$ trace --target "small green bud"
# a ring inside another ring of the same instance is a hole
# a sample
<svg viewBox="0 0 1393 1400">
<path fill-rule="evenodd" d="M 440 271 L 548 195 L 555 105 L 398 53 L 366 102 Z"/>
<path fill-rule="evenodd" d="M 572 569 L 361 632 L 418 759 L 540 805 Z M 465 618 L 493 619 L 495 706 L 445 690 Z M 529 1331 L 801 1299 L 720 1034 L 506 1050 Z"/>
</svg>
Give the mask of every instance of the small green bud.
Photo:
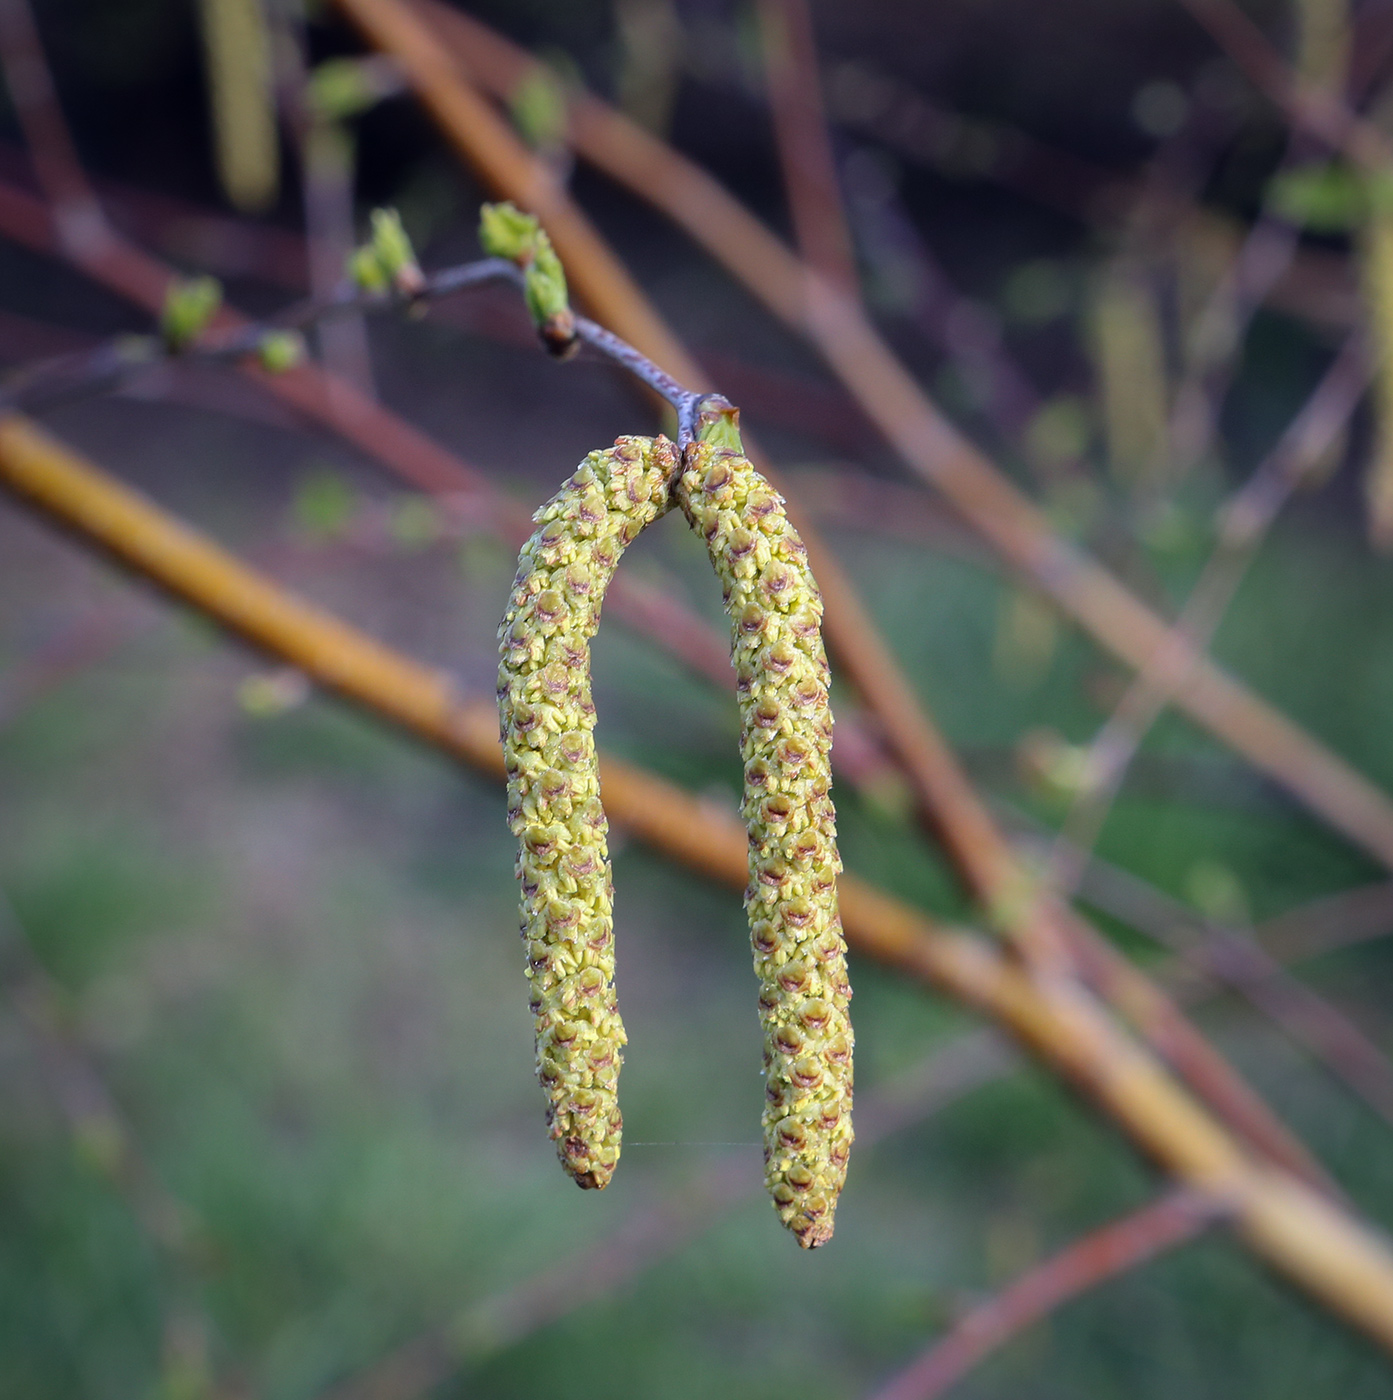
<svg viewBox="0 0 1393 1400">
<path fill-rule="evenodd" d="M 222 287 L 215 278 L 203 276 L 191 279 L 176 279 L 169 285 L 160 322 L 161 333 L 167 347 L 176 352 L 186 349 L 202 334 L 219 310 L 222 300 Z"/>
<path fill-rule="evenodd" d="M 297 484 L 292 509 L 296 525 L 307 534 L 319 540 L 340 537 L 346 530 L 358 509 L 358 499 L 351 485 L 340 473 L 328 467 L 311 471 Z"/>
<path fill-rule="evenodd" d="M 559 358 L 566 358 L 578 345 L 574 315 L 569 305 L 567 285 L 563 268 L 545 231 L 538 229 L 534 243 L 532 260 L 527 264 L 524 277 L 524 298 L 535 325 L 548 351 Z"/>
<path fill-rule="evenodd" d="M 311 694 L 310 682 L 303 672 L 291 667 L 284 667 L 268 672 L 257 673 L 245 678 L 237 688 L 237 701 L 242 710 L 251 717 L 261 719 L 278 716 L 304 703 Z"/>
<path fill-rule="evenodd" d="M 699 406 L 694 421 L 694 435 L 696 441 L 710 444 L 714 448 L 723 449 L 742 454 L 744 450 L 739 428 L 739 410 L 721 395 L 711 395 L 704 399 Z"/>
<path fill-rule="evenodd" d="M 1195 863 L 1186 875 L 1185 886 L 1187 896 L 1207 919 L 1230 925 L 1242 925 L 1251 921 L 1251 912 L 1247 894 L 1241 881 L 1234 871 L 1220 862 L 1206 858 Z"/>
<path fill-rule="evenodd" d="M 401 290 L 408 291 L 419 288 L 422 276 L 411 241 L 404 228 L 398 210 L 386 208 L 373 209 L 371 216 L 372 246 L 379 263 L 390 282 Z"/>
<path fill-rule="evenodd" d="M 269 331 L 262 336 L 257 347 L 257 357 L 262 368 L 272 374 L 283 373 L 296 367 L 304 360 L 306 353 L 305 343 L 299 332 L 290 330 Z"/>
<path fill-rule="evenodd" d="M 348 259 L 347 272 L 351 281 L 362 291 L 379 294 L 394 290 L 410 295 L 420 290 L 424 280 L 409 238 L 396 210 L 380 208 L 371 212 L 371 239 L 352 253 Z"/>
<path fill-rule="evenodd" d="M 529 256 L 540 227 L 536 217 L 519 211 L 511 202 L 486 203 L 481 206 L 479 238 L 482 249 L 490 256 L 521 263 Z"/>
<path fill-rule="evenodd" d="M 1052 729 L 1041 727 L 1028 731 L 1018 743 L 1015 754 L 1017 767 L 1026 784 L 1038 795 L 1058 803 L 1073 803 L 1090 791 L 1092 777 L 1089 748 L 1070 743 Z"/>
<path fill-rule="evenodd" d="M 534 216 L 522 213 L 510 203 L 486 204 L 481 207 L 480 242 L 486 253 L 513 261 L 524 270 L 524 300 L 545 347 L 557 358 L 566 358 L 578 345 L 574 316 L 569 305 L 565 273 L 548 236 Z"/>
<path fill-rule="evenodd" d="M 355 249 L 349 256 L 346 263 L 346 271 L 349 279 L 360 291 L 378 294 L 385 293 L 390 288 L 390 280 L 381 265 L 374 248 L 369 244 Z"/>
<path fill-rule="evenodd" d="M 533 244 L 531 261 L 526 264 L 525 281 L 525 300 L 535 323 L 540 326 L 549 319 L 569 309 L 566 279 L 563 268 L 545 232 L 539 229 Z"/>
<path fill-rule="evenodd" d="M 419 550 L 434 544 L 440 537 L 444 526 L 440 513 L 434 502 L 424 496 L 406 496 L 397 504 L 392 513 L 390 527 L 393 539 L 404 549 Z"/>
<path fill-rule="evenodd" d="M 106 1177 L 119 1177 L 128 1156 L 127 1139 L 118 1121 L 107 1112 L 97 1110 L 84 1113 L 74 1129 L 73 1144 L 76 1156 L 91 1168 Z"/>
</svg>

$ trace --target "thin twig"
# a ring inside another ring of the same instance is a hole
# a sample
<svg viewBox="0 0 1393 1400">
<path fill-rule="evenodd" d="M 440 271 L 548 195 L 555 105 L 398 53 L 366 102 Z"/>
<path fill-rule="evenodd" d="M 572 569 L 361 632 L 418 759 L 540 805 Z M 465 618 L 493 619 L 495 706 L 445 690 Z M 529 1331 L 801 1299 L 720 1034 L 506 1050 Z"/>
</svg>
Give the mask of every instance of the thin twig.
<svg viewBox="0 0 1393 1400">
<path fill-rule="evenodd" d="M 1360 886 L 1325 897 L 1264 921 L 1254 932 L 1257 940 L 1270 956 L 1283 964 L 1305 961 L 1366 941 L 1393 934 L 1393 882 L 1380 882 Z"/>
<path fill-rule="evenodd" d="M 873 1393 L 871 1400 L 931 1400 L 944 1394 L 988 1354 L 1068 1301 L 1196 1237 L 1225 1216 L 1225 1206 L 1211 1197 L 1188 1190 L 1175 1190 L 1092 1232 L 1026 1271 L 998 1294 L 973 1308 L 913 1363 Z"/>
<path fill-rule="evenodd" d="M 338 316 L 425 304 L 498 280 L 522 286 L 522 274 L 514 264 L 502 258 L 486 258 L 428 273 L 409 288 L 375 292 L 342 282 L 328 298 L 311 297 L 263 322 L 238 321 L 234 326 L 206 334 L 191 346 L 172 345 L 160 337 L 120 337 L 83 352 L 15 370 L 0 398 L 0 410 L 96 394 L 163 359 L 177 358 L 230 364 L 256 354 L 270 334 L 287 330 L 303 331 Z M 626 341 L 585 317 L 575 317 L 577 338 L 630 372 L 664 398 L 679 414 L 688 413 L 699 395 L 679 383 Z"/>
<path fill-rule="evenodd" d="M 1089 865 L 1082 892 L 1087 901 L 1153 938 L 1180 958 L 1189 999 L 1201 988 L 1218 983 L 1233 989 L 1267 1017 L 1389 1123 L 1393 1125 L 1393 1066 L 1384 1052 L 1339 1008 L 1292 975 L 1250 930 L 1220 924 L 1203 917 L 1140 878 L 1118 868 L 1098 862 Z M 1388 927 L 1385 900 L 1384 927 Z"/>
</svg>

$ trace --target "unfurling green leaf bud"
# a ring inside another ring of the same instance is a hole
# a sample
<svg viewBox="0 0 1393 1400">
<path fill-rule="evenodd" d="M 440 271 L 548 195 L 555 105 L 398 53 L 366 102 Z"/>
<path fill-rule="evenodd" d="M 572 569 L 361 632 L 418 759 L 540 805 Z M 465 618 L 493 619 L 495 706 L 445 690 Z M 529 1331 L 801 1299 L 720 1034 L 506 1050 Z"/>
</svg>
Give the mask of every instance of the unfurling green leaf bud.
<svg viewBox="0 0 1393 1400">
<path fill-rule="evenodd" d="M 479 238 L 482 249 L 487 255 L 522 263 L 529 254 L 540 228 L 537 218 L 518 210 L 511 202 L 486 203 L 481 206 Z"/>
<path fill-rule="evenodd" d="M 707 547 L 725 594 L 741 711 L 750 879 L 746 894 L 765 1039 L 766 1103 L 764 1117 L 766 1183 L 782 1220 L 806 1248 L 829 1240 L 852 1141 L 852 1028 L 847 1010 L 850 998 L 835 879 L 841 868 L 830 791 L 831 714 L 828 705 L 828 670 L 820 634 L 821 599 L 808 568 L 805 548 L 785 515 L 782 499 L 736 448 L 718 444 L 738 439 L 738 417 L 719 399 L 703 405 L 677 488 L 678 502 Z"/>
<path fill-rule="evenodd" d="M 376 294 L 384 294 L 389 290 L 390 280 L 383 270 L 372 245 L 368 244 L 355 249 L 349 256 L 346 263 L 346 273 L 352 284 L 360 291 Z"/>
<path fill-rule="evenodd" d="M 277 330 L 268 332 L 260 338 L 257 348 L 257 357 L 261 367 L 268 372 L 274 374 L 283 373 L 298 366 L 304 360 L 306 352 L 304 340 L 300 333 L 292 330 Z"/>
<path fill-rule="evenodd" d="M 570 308 L 565 273 L 549 238 L 534 216 L 522 213 L 510 203 L 484 204 L 481 209 L 480 244 L 488 254 L 515 262 L 524 272 L 524 297 L 530 315 L 547 350 L 559 359 L 569 356 L 578 346 L 574 315 Z"/>
<path fill-rule="evenodd" d="M 379 208 L 371 212 L 371 240 L 351 253 L 347 263 L 347 272 L 350 279 L 360 290 L 371 293 L 384 293 L 393 290 L 409 295 L 419 292 L 424 284 L 424 279 L 409 238 L 396 210 Z"/>
<path fill-rule="evenodd" d="M 216 279 L 204 276 L 191 279 L 174 279 L 167 290 L 160 324 L 161 334 L 167 347 L 174 352 L 183 350 L 193 343 L 212 321 L 222 303 L 222 287 Z"/>
<path fill-rule="evenodd" d="M 603 595 L 624 549 L 646 526 L 669 510 L 671 481 L 678 467 L 675 448 L 664 438 L 625 437 L 608 450 L 591 453 L 564 487 L 535 517 L 539 527 L 523 548 L 509 604 L 500 628 L 499 704 L 511 830 L 520 838 L 521 921 L 535 1021 L 537 1073 L 550 1102 L 548 1119 L 562 1164 L 582 1188 L 604 1188 L 619 1158 L 622 1123 L 616 1095 L 625 1036 L 615 994 L 611 874 L 592 732 L 596 715 L 590 693 L 589 643 L 597 628 Z"/>
<path fill-rule="evenodd" d="M 572 353 L 578 345 L 574 317 L 569 305 L 567 285 L 563 268 L 545 231 L 539 229 L 534 242 L 532 260 L 525 268 L 524 295 L 529 312 L 548 351 L 560 359 Z"/>
<path fill-rule="evenodd" d="M 371 212 L 372 246 L 380 264 L 393 286 L 408 292 L 418 290 L 422 281 L 422 276 L 411 241 L 404 228 L 398 210 L 379 207 Z"/>
</svg>

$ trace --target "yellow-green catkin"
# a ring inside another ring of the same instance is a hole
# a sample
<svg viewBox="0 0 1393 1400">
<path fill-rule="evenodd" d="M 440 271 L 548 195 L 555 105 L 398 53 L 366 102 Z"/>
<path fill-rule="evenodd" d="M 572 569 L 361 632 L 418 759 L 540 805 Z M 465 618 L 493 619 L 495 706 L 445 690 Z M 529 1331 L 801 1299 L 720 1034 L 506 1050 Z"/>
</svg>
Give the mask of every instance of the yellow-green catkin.
<svg viewBox="0 0 1393 1400">
<path fill-rule="evenodd" d="M 746 893 L 765 1042 L 766 1103 L 763 1115 L 766 1183 L 781 1218 L 805 1248 L 828 1241 L 852 1143 L 852 1034 L 844 943 L 837 906 L 836 877 L 840 869 L 830 788 L 831 714 L 828 701 L 829 674 L 820 632 L 822 605 L 800 538 L 788 520 L 781 497 L 735 447 L 697 441 L 688 450 L 676 495 L 689 520 L 704 539 L 725 595 L 741 713 L 750 878 Z"/>
<path fill-rule="evenodd" d="M 677 453 L 665 438 L 623 437 L 610 449 L 593 453 L 535 518 L 539 527 L 523 548 L 511 598 L 500 629 L 499 708 L 507 774 L 509 826 L 521 840 L 517 871 L 522 886 L 521 919 L 535 1024 L 537 1073 L 549 1100 L 548 1122 L 563 1165 L 582 1188 L 605 1188 L 619 1158 L 622 1121 L 616 1097 L 624 1034 L 615 993 L 611 871 L 606 842 L 607 824 L 600 800 L 589 670 L 589 643 L 598 625 L 602 598 L 625 546 L 668 509 Z"/>
</svg>

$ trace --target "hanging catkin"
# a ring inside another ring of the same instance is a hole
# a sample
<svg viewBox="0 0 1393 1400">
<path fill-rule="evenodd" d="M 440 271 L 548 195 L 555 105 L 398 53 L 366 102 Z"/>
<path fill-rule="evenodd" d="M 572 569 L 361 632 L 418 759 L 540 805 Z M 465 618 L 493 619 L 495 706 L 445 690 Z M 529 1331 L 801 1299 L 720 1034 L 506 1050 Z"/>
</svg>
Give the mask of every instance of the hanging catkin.
<svg viewBox="0 0 1393 1400">
<path fill-rule="evenodd" d="M 704 539 L 725 595 L 741 714 L 750 879 L 746 894 L 765 1042 L 766 1103 L 763 1117 L 767 1185 L 782 1220 L 806 1248 L 829 1240 L 852 1140 L 852 1029 L 847 1010 L 851 994 L 835 891 L 840 866 L 830 792 L 831 715 L 828 703 L 828 670 L 820 634 L 821 598 L 807 566 L 805 548 L 787 518 L 782 499 L 736 448 L 697 441 L 687 452 L 676 495 L 689 521 Z"/>
<path fill-rule="evenodd" d="M 521 912 L 535 1022 L 537 1074 L 549 1098 L 548 1122 L 563 1165 L 582 1188 L 605 1188 L 619 1158 L 622 1122 L 616 1097 L 625 1036 L 615 994 L 611 874 L 592 732 L 595 716 L 590 689 L 589 644 L 598 624 L 602 598 L 625 546 L 670 507 L 670 481 L 678 465 L 674 447 L 664 438 L 623 437 L 611 449 L 591 453 L 560 492 L 535 515 L 539 528 L 523 548 L 511 599 L 500 629 L 499 708 L 507 774 L 509 826 L 522 840 L 516 869 L 522 886 Z"/>
</svg>

